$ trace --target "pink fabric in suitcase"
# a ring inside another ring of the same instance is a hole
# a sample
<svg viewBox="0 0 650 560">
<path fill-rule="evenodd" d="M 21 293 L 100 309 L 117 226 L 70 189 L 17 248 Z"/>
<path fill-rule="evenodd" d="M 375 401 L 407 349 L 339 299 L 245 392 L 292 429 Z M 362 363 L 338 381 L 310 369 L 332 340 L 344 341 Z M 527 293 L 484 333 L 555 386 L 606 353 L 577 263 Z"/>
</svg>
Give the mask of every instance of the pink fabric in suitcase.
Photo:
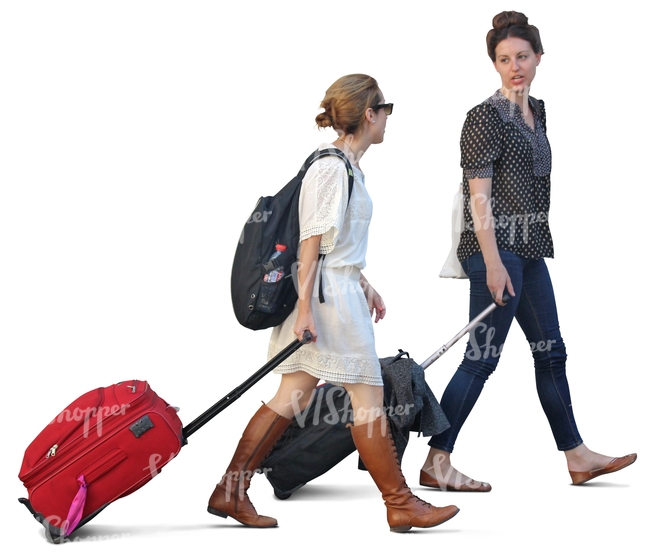
<svg viewBox="0 0 650 560">
<path fill-rule="evenodd" d="M 110 503 L 135 491 L 156 476 L 162 467 L 178 454 L 183 444 L 183 427 L 175 409 L 156 394 L 145 381 L 133 380 L 95 389 L 79 397 L 52 420 L 26 449 L 19 477 L 27 489 L 31 508 L 51 526 L 59 530 L 63 538 Z"/>
</svg>

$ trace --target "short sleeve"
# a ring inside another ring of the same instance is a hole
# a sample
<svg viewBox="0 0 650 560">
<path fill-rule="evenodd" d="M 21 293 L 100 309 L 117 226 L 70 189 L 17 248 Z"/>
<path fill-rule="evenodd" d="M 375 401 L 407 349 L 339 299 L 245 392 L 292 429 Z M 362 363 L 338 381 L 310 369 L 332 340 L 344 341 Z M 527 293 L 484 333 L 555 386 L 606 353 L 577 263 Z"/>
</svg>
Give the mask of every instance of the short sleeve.
<svg viewBox="0 0 650 560">
<path fill-rule="evenodd" d="M 339 157 L 324 157 L 314 162 L 308 170 L 303 180 L 300 197 L 300 242 L 315 235 L 321 235 L 320 254 L 328 254 L 334 248 L 336 240 L 343 225 L 348 199 L 348 181 L 345 164 Z"/>
<path fill-rule="evenodd" d="M 483 103 L 468 112 L 461 134 L 461 165 L 467 178 L 478 177 L 492 177 L 493 171 L 493 162 L 500 157 L 502 150 L 502 136 L 503 122 L 499 116 L 497 110 L 489 104 Z"/>
</svg>

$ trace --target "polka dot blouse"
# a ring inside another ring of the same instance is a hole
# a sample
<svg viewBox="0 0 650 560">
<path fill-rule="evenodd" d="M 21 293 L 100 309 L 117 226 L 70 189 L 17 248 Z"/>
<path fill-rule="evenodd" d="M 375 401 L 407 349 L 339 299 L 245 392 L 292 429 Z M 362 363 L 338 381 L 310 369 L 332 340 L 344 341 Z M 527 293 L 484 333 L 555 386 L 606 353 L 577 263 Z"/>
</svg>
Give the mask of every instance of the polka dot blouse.
<svg viewBox="0 0 650 560">
<path fill-rule="evenodd" d="M 457 256 L 461 262 L 481 250 L 475 234 L 476 229 L 490 225 L 485 221 L 475 225 L 471 214 L 468 178 L 492 178 L 491 202 L 495 234 L 498 248 L 509 251 L 526 258 L 553 257 L 553 244 L 548 222 L 550 195 L 551 152 L 546 133 L 546 119 L 543 101 L 529 98 L 530 106 L 534 117 L 535 129 L 531 129 L 524 120 L 520 107 L 510 101 L 498 90 L 494 95 L 468 112 L 461 136 L 461 166 L 463 170 L 464 214 L 465 228 L 461 235 Z"/>
</svg>

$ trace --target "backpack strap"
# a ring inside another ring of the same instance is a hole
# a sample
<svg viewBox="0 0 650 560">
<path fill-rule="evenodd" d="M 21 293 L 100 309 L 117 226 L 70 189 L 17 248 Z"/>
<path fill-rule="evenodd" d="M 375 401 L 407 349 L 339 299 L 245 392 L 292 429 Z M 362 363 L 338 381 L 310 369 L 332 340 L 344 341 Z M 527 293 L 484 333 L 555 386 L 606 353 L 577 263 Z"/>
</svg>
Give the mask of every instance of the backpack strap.
<svg viewBox="0 0 650 560">
<path fill-rule="evenodd" d="M 336 148 L 326 148 L 322 150 L 316 150 L 308 160 L 307 167 L 309 166 L 317 160 L 323 157 L 330 156 L 336 156 L 342 159 L 345 163 L 348 174 L 348 206 L 351 197 L 354 181 L 354 175 L 352 167 L 348 159 L 342 151 Z M 323 290 L 322 266 L 322 262 L 320 262 L 321 267 L 321 271 L 319 279 L 319 302 L 323 304 L 325 300 Z M 318 260 L 323 261 L 326 255 L 319 254 Z"/>
<path fill-rule="evenodd" d="M 354 182 L 354 178 L 353 169 L 348 159 L 342 151 L 336 148 L 326 148 L 321 150 L 317 150 L 310 156 L 305 164 L 305 170 L 320 158 L 330 156 L 336 156 L 344 161 L 348 174 L 348 205 Z"/>
</svg>

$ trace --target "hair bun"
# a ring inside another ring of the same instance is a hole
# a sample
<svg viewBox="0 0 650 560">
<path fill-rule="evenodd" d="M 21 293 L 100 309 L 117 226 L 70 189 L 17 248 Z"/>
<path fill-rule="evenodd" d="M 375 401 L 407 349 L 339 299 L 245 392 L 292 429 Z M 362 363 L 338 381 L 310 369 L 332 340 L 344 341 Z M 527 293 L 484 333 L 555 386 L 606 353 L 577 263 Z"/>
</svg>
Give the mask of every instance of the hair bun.
<svg viewBox="0 0 650 560">
<path fill-rule="evenodd" d="M 328 111 L 323 111 L 316 116 L 315 120 L 319 128 L 325 128 L 333 126 L 333 119 Z"/>
<path fill-rule="evenodd" d="M 505 11 L 495 15 L 492 21 L 493 28 L 487 34 L 486 39 L 488 55 L 494 63 L 496 60 L 496 47 L 502 41 L 510 37 L 516 37 L 528 41 L 536 54 L 544 54 L 539 31 L 535 26 L 528 24 L 528 18 L 522 13 L 514 11 Z"/>
<path fill-rule="evenodd" d="M 319 106 L 324 110 L 316 115 L 315 120 L 320 129 L 332 127 L 339 136 L 346 135 L 354 135 L 361 127 L 365 125 L 367 109 L 379 103 L 381 99 L 381 92 L 375 79 L 365 74 L 352 74 L 341 77 L 328 88 Z"/>
<path fill-rule="evenodd" d="M 514 25 L 524 27 L 528 25 L 528 18 L 522 13 L 514 11 L 504 11 L 494 17 L 492 23 L 494 29 L 502 29 Z"/>
</svg>

